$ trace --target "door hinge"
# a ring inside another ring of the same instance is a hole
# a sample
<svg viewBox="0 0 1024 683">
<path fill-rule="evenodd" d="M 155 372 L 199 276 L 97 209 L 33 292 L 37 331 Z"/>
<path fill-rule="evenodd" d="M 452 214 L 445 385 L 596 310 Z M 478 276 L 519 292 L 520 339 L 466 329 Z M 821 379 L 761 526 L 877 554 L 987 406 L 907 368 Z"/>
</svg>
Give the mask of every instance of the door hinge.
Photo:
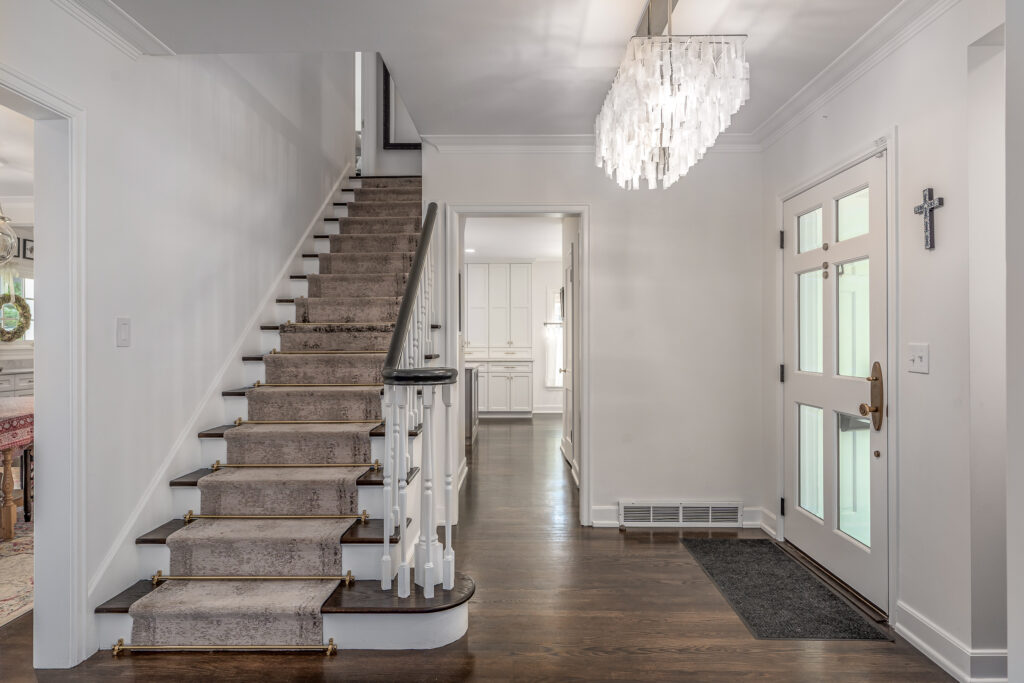
<svg viewBox="0 0 1024 683">
<path fill-rule="evenodd" d="M 780 499 L 780 514 L 783 518 L 785 515 L 785 498 L 783 497 L 781 498 Z"/>
<path fill-rule="evenodd" d="M 779 248 L 784 250 L 785 246 L 785 234 L 784 230 L 780 230 L 779 233 Z"/>
<path fill-rule="evenodd" d="M 785 381 L 785 365 L 780 363 L 779 368 L 779 379 L 780 383 L 784 383 Z"/>
</svg>

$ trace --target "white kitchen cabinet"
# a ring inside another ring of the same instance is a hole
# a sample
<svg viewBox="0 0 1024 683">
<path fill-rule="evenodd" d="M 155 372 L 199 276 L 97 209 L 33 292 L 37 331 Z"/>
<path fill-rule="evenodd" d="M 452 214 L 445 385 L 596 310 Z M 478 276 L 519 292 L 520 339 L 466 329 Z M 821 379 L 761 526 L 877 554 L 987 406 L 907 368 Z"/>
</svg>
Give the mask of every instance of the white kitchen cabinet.
<svg viewBox="0 0 1024 683">
<path fill-rule="evenodd" d="M 499 372 L 488 372 L 488 399 L 487 408 L 489 412 L 509 412 L 511 408 L 510 393 L 511 375 Z"/>
<path fill-rule="evenodd" d="M 477 364 L 481 368 L 486 365 L 486 372 L 480 375 L 481 386 L 485 385 L 484 378 L 486 376 L 486 396 L 481 395 L 480 411 L 488 413 L 532 414 L 532 363 L 528 361 L 524 362 L 491 362 Z"/>
<path fill-rule="evenodd" d="M 488 313 L 488 327 L 489 345 L 491 349 L 510 347 L 509 310 L 510 297 L 509 284 L 509 276 L 510 264 L 489 264 L 488 293 L 489 308 Z"/>
<path fill-rule="evenodd" d="M 488 293 L 488 285 L 489 269 L 488 264 L 466 264 L 466 313 L 465 346 L 467 356 L 472 355 L 486 356 L 489 347 L 488 336 L 488 314 L 489 310 Z"/>
<path fill-rule="evenodd" d="M 532 373 L 513 373 L 510 377 L 510 411 L 515 412 L 532 412 Z"/>
<path fill-rule="evenodd" d="M 29 396 L 34 396 L 34 373 L 30 371 L 26 372 L 14 371 L 8 374 L 0 374 L 0 397 Z"/>
<path fill-rule="evenodd" d="M 532 349 L 531 332 L 532 289 L 531 278 L 532 265 L 528 264 L 509 264 L 508 306 L 509 314 L 508 335 L 508 346 L 514 351 L 524 350 L 528 352 Z"/>
</svg>

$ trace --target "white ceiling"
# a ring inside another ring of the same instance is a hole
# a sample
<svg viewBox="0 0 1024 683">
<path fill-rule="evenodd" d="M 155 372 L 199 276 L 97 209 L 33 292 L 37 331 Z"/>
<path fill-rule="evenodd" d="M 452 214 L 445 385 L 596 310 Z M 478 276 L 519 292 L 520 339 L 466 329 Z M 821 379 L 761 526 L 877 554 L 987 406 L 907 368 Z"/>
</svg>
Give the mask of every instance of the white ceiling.
<svg viewBox="0 0 1024 683">
<path fill-rule="evenodd" d="M 535 216 L 517 217 L 466 217 L 464 245 L 465 249 L 474 249 L 473 253 L 465 253 L 466 260 L 520 259 L 541 260 L 560 260 L 562 245 L 562 218 Z"/>
<path fill-rule="evenodd" d="M 0 106 L 0 201 L 5 197 L 24 197 L 33 195 L 34 141 L 33 132 L 34 121 L 5 107 Z M 10 213 L 11 209 L 4 206 L 12 219 L 19 221 L 18 217 Z"/>
<path fill-rule="evenodd" d="M 180 53 L 205 53 L 360 50 L 381 52 L 417 126 L 422 135 L 588 135 L 644 5 L 644 0 L 372 0 L 174 0 L 112 0 L 171 50 Z M 674 33 L 745 33 L 752 76 L 751 99 L 733 121 L 729 133 L 751 133 L 901 1 L 887 0 L 680 0 L 674 15 Z M 101 0 L 82 0 L 93 6 Z"/>
</svg>

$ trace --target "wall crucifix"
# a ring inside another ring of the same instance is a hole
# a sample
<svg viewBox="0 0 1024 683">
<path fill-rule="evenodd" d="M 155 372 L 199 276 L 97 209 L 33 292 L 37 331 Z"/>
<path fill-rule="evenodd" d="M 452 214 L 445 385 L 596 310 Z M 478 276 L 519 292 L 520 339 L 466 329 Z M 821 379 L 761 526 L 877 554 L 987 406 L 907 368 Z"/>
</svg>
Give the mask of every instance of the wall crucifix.
<svg viewBox="0 0 1024 683">
<path fill-rule="evenodd" d="M 940 197 L 935 200 L 933 188 L 926 188 L 923 192 L 923 203 L 914 208 L 915 214 L 924 216 L 925 248 L 930 250 L 934 248 L 934 218 L 933 213 L 935 209 L 940 208 L 944 205 L 944 199 Z"/>
</svg>

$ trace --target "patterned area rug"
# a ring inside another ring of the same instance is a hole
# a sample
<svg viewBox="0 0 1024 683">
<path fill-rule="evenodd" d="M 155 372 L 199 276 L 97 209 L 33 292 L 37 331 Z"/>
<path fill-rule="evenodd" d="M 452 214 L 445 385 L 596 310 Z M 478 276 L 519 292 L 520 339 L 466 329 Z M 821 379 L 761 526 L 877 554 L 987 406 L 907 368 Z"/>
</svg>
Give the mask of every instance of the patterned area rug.
<svg viewBox="0 0 1024 683">
<path fill-rule="evenodd" d="M 15 526 L 15 535 L 12 540 L 0 542 L 0 627 L 31 610 L 33 603 L 33 523 L 18 522 Z"/>
</svg>

